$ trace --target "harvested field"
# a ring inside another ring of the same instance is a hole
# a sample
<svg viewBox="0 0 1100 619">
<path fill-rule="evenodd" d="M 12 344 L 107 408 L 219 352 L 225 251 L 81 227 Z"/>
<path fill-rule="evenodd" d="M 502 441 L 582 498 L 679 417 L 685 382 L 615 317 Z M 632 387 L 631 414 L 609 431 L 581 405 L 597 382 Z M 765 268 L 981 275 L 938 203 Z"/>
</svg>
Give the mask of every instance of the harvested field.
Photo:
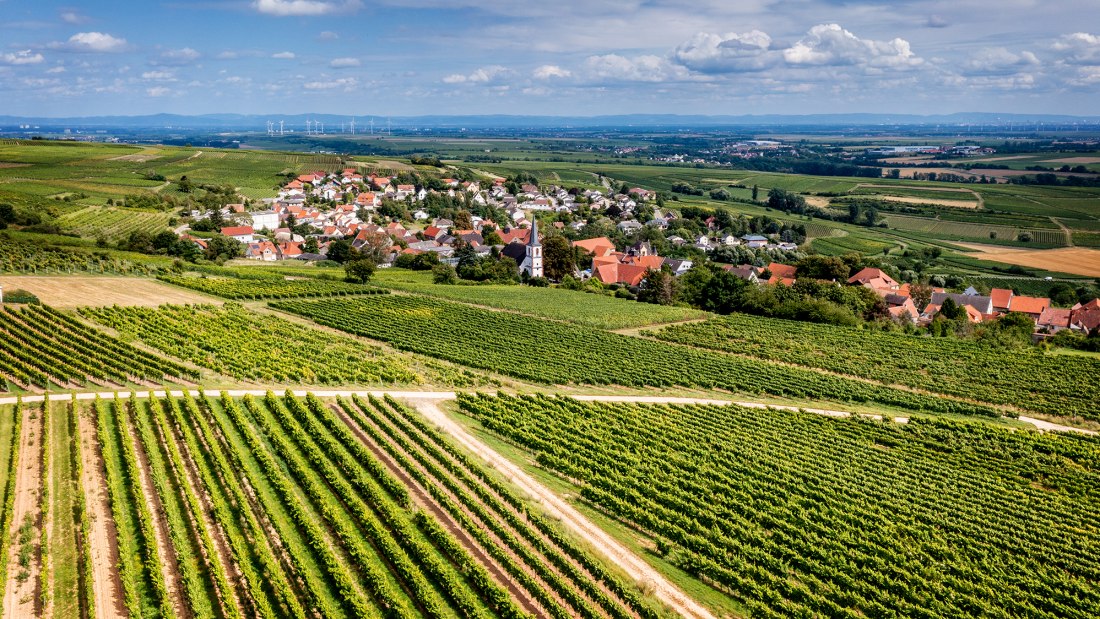
<svg viewBox="0 0 1100 619">
<path fill-rule="evenodd" d="M 815 196 L 804 196 L 806 203 L 811 206 L 821 208 L 825 208 L 829 207 L 831 200 L 830 198 Z"/>
<path fill-rule="evenodd" d="M 156 306 L 167 303 L 178 304 L 212 303 L 221 304 L 222 300 L 148 279 L 109 277 L 21 276 L 0 276 L 0 284 L 8 291 L 19 289 L 25 290 L 37 296 L 44 304 L 59 308 L 71 308 L 83 306 L 106 306 L 110 305 L 133 306 Z"/>
<path fill-rule="evenodd" d="M 1100 278 L 1100 250 L 1079 248 L 1064 248 L 1041 250 L 1020 249 L 1000 246 L 969 243 L 954 243 L 979 252 L 981 257 L 1000 262 L 1028 267 Z"/>
<path fill-rule="evenodd" d="M 895 196 L 883 195 L 878 198 L 886 201 L 910 204 L 931 204 L 939 206 L 962 208 L 970 208 L 975 209 L 979 207 L 979 202 L 975 201 L 940 199 L 934 199 L 906 196 Z"/>
<path fill-rule="evenodd" d="M 1027 159 L 1031 157 L 1030 155 L 1018 155 L 1014 156 L 1006 156 L 972 159 L 970 161 L 975 163 L 1007 161 L 1012 160 Z"/>
</svg>

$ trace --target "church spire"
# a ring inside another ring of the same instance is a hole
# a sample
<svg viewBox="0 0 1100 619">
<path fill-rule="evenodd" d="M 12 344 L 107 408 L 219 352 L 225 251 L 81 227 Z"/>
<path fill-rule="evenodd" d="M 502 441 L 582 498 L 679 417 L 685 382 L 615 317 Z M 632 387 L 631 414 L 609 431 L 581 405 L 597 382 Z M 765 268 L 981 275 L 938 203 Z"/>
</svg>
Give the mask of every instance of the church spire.
<svg viewBox="0 0 1100 619">
<path fill-rule="evenodd" d="M 538 247 L 542 245 L 539 242 L 538 236 L 537 219 L 534 219 L 532 223 L 531 236 L 529 241 L 528 246 L 533 247 Z"/>
</svg>

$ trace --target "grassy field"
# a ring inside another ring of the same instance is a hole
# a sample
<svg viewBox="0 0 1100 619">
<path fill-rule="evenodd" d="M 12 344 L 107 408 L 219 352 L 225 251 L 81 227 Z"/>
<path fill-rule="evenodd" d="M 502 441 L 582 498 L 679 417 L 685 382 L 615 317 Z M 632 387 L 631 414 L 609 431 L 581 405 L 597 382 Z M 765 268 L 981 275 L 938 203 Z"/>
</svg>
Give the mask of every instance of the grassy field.
<svg viewBox="0 0 1100 619">
<path fill-rule="evenodd" d="M 432 283 L 430 271 L 418 272 L 392 268 L 379 271 L 372 283 L 398 290 L 448 299 L 465 303 L 507 310 L 609 330 L 621 329 L 702 318 L 707 316 L 706 312 L 685 308 L 654 305 L 557 288 L 536 288 L 524 286 L 481 286 L 437 285 Z"/>
</svg>

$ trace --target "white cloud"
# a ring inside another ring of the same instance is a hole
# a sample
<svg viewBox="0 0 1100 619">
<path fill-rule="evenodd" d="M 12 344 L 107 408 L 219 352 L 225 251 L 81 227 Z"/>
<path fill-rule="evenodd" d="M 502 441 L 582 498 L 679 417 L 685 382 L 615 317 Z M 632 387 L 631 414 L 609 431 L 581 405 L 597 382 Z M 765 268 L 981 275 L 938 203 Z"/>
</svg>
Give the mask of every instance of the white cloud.
<svg viewBox="0 0 1100 619">
<path fill-rule="evenodd" d="M 976 75 L 988 75 L 1009 74 L 1035 68 L 1041 64 L 1036 55 L 1028 51 L 1014 53 L 1003 47 L 985 48 L 974 52 L 962 66 L 966 73 Z"/>
<path fill-rule="evenodd" d="M 146 89 L 146 94 L 151 97 L 162 97 L 171 94 L 171 89 L 161 86 L 154 87 Z"/>
<path fill-rule="evenodd" d="M 321 80 L 307 82 L 302 86 L 308 90 L 321 90 L 342 89 L 346 91 L 353 90 L 358 84 L 358 80 L 353 77 L 345 78 Z"/>
<path fill-rule="evenodd" d="M 334 41 L 340 39 L 339 35 L 335 32 L 331 31 L 323 31 L 318 35 L 318 39 L 322 41 Z"/>
<path fill-rule="evenodd" d="M 777 58 L 774 53 L 768 53 L 773 41 L 768 34 L 759 30 L 754 30 L 744 33 L 728 33 L 723 35 L 704 33 L 698 33 L 689 41 L 678 46 L 672 56 L 680 64 L 696 71 L 717 73 L 762 70 L 773 64 Z"/>
<path fill-rule="evenodd" d="M 0 54 L 0 64 L 9 65 L 27 65 L 38 64 L 46 60 L 41 53 L 32 52 L 31 50 L 22 50 L 17 52 Z"/>
<path fill-rule="evenodd" d="M 61 20 L 69 24 L 79 24 L 86 23 L 90 19 L 88 17 L 83 15 L 76 11 L 71 10 L 61 12 L 59 16 Z"/>
<path fill-rule="evenodd" d="M 51 43 L 49 47 L 66 51 L 100 53 L 116 52 L 124 50 L 128 44 L 125 39 L 115 37 L 109 34 L 97 32 L 84 32 L 75 34 L 69 38 L 67 42 L 59 42 Z"/>
<path fill-rule="evenodd" d="M 55 66 L 45 71 L 45 73 L 50 74 L 60 74 L 66 72 L 66 69 L 62 66 Z"/>
<path fill-rule="evenodd" d="M 537 80 L 549 80 L 555 78 L 562 78 L 562 79 L 571 77 L 572 73 L 568 70 L 556 65 L 543 65 L 536 68 L 532 73 L 532 77 Z"/>
<path fill-rule="evenodd" d="M 590 81 L 603 82 L 650 82 L 655 83 L 688 79 L 692 76 L 684 67 L 670 63 L 666 58 L 654 55 L 645 55 L 630 57 L 614 54 L 589 56 L 584 63 L 585 74 Z"/>
<path fill-rule="evenodd" d="M 464 83 L 483 84 L 498 81 L 510 75 L 511 71 L 505 67 L 498 65 L 493 65 L 480 68 L 469 74 L 453 74 L 443 77 L 442 82 L 449 84 L 460 84 Z"/>
<path fill-rule="evenodd" d="M 1053 50 L 1065 53 L 1065 61 L 1071 64 L 1088 65 L 1100 65 L 1100 35 L 1097 35 L 1081 32 L 1061 36 L 1052 46 Z"/>
<path fill-rule="evenodd" d="M 196 50 L 189 47 L 184 48 L 168 50 L 162 53 L 154 63 L 162 65 L 179 66 L 189 64 L 200 58 L 201 54 Z"/>
<path fill-rule="evenodd" d="M 317 0 L 255 0 L 252 6 L 261 13 L 277 16 L 316 16 L 334 14 L 334 13 L 355 11 L 361 7 L 361 2 L 357 0 L 346 0 L 342 2 L 336 2 Z"/>
<path fill-rule="evenodd" d="M 361 65 L 361 61 L 357 58 L 351 57 L 343 57 L 341 58 L 336 58 L 330 61 L 329 65 L 333 68 L 341 68 L 358 67 Z"/>
<path fill-rule="evenodd" d="M 165 81 L 175 81 L 176 79 L 174 74 L 169 71 L 149 71 L 142 73 L 141 77 L 146 80 Z"/>
<path fill-rule="evenodd" d="M 833 66 L 856 65 L 883 68 L 906 68 L 921 65 L 924 61 L 913 53 L 907 40 L 897 38 L 887 41 L 877 41 L 860 38 L 836 24 L 821 24 L 813 27 L 803 38 L 783 52 L 784 59 L 791 65 L 818 66 Z"/>
<path fill-rule="evenodd" d="M 287 51 L 276 53 L 270 56 L 275 59 L 293 59 L 297 56 L 293 52 Z"/>
</svg>

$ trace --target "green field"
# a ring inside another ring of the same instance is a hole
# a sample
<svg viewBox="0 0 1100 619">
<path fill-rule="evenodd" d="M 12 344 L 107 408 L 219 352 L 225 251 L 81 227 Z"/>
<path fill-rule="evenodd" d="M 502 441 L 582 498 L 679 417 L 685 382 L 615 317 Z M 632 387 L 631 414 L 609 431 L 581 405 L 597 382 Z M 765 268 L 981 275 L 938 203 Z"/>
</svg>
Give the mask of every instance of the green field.
<svg viewBox="0 0 1100 619">
<path fill-rule="evenodd" d="M 609 330 L 630 328 L 707 317 L 707 312 L 685 308 L 646 304 L 612 297 L 556 288 L 541 288 L 525 286 L 486 286 L 436 285 L 431 282 L 431 273 L 426 271 L 418 272 L 394 268 L 380 271 L 373 281 L 378 285 L 404 291 L 507 310 Z"/>
</svg>

